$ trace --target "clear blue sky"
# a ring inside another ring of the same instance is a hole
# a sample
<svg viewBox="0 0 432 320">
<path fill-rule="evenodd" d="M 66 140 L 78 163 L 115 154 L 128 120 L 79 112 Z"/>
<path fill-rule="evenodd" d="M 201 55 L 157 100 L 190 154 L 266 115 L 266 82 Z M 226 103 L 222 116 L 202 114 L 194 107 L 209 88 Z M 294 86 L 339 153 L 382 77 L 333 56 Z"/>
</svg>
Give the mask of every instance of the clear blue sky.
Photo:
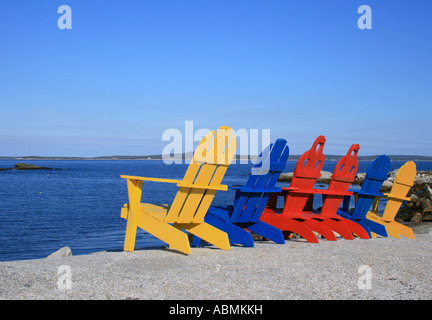
<svg viewBox="0 0 432 320">
<path fill-rule="evenodd" d="M 79 156 L 160 154 L 167 143 L 161 139 L 164 130 L 175 127 L 183 132 L 185 121 L 194 121 L 194 129 L 206 128 L 214 129 L 224 124 L 236 129 L 270 129 L 272 140 L 281 137 L 287 139 L 292 154 L 300 154 L 310 147 L 316 136 L 323 134 L 327 139 L 325 154 L 344 154 L 352 143 L 360 144 L 360 155 L 391 154 L 432 155 L 431 123 L 432 115 L 432 1 L 362 0 L 294 0 L 175 0 L 97 1 L 93 0 L 31 1 L 2 1 L 0 8 L 0 156 L 38 155 L 43 156 Z M 64 3 L 72 8 L 72 30 L 61 30 L 57 27 L 58 7 Z M 358 7 L 365 4 L 372 8 L 372 30 L 361 30 L 357 27 Z"/>
</svg>

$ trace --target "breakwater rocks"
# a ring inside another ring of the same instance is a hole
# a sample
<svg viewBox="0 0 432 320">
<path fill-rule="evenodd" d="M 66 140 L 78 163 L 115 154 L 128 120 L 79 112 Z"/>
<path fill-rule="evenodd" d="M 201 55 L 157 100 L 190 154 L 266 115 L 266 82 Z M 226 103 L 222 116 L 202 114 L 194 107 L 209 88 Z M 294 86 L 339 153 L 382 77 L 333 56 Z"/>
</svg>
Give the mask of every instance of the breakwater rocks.
<svg viewBox="0 0 432 320">
<path fill-rule="evenodd" d="M 432 171 L 421 171 L 417 173 L 414 185 L 407 194 L 411 199 L 411 201 L 405 203 L 401 209 L 398 214 L 398 218 L 404 221 L 417 222 L 432 222 Z"/>
<path fill-rule="evenodd" d="M 418 171 L 413 186 L 409 191 L 407 196 L 411 198 L 411 201 L 405 201 L 397 215 L 396 220 L 400 222 L 432 222 L 432 171 Z M 398 168 L 388 174 L 388 178 L 384 182 L 380 191 L 384 193 L 390 191 L 393 185 L 394 179 L 398 170 Z M 327 171 L 321 171 L 321 177 L 317 179 L 317 183 L 327 184 L 330 182 L 332 173 Z M 281 182 L 290 182 L 294 173 L 282 173 L 278 181 Z M 366 173 L 357 173 L 353 185 L 362 185 Z"/>
</svg>

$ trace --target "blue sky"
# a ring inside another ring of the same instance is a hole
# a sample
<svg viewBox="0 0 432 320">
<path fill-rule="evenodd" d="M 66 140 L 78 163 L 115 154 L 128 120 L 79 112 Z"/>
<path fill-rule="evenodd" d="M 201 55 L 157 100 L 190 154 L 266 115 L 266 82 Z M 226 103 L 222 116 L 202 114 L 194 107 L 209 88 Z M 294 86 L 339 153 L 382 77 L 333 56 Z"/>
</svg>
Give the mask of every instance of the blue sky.
<svg viewBox="0 0 432 320">
<path fill-rule="evenodd" d="M 168 142 L 161 140 L 164 129 L 175 128 L 184 132 L 185 121 L 193 121 L 195 130 L 202 128 L 214 129 L 224 124 L 236 129 L 271 129 L 271 139 L 286 138 L 292 154 L 302 154 L 319 134 L 327 137 L 325 154 L 344 154 L 352 143 L 360 144 L 360 155 L 391 154 L 432 155 L 430 124 L 432 117 L 432 30 L 432 1 L 360 0 L 295 1 L 281 0 L 213 0 L 87 1 L 69 0 L 3 1 L 0 6 L 0 156 L 38 155 L 43 156 L 80 156 L 160 154 Z M 61 30 L 57 27 L 58 7 L 65 4 L 72 8 L 72 30 Z M 357 25 L 359 5 L 369 5 L 372 10 L 372 30 L 360 30 Z"/>
</svg>

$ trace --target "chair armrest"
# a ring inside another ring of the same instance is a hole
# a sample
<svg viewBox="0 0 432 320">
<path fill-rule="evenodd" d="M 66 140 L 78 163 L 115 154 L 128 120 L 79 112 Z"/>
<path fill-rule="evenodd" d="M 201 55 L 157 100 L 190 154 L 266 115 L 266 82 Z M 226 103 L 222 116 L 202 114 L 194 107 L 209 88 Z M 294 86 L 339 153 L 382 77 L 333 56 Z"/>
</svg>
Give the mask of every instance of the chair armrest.
<svg viewBox="0 0 432 320">
<path fill-rule="evenodd" d="M 342 192 L 324 189 L 306 189 L 304 190 L 294 190 L 290 192 L 294 193 L 298 193 L 317 194 L 329 195 L 344 196 L 351 196 L 353 193 L 349 191 L 340 191 Z"/>
<path fill-rule="evenodd" d="M 359 190 L 361 191 L 356 191 L 352 193 L 357 194 L 360 196 L 363 195 L 370 196 L 379 197 L 383 197 L 383 194 L 378 192 L 379 193 L 370 193 L 366 192 Z"/>
<path fill-rule="evenodd" d="M 202 189 L 215 190 L 226 191 L 228 190 L 228 186 L 226 185 L 202 185 L 195 183 L 188 183 L 183 181 L 179 181 L 177 184 L 177 186 L 182 187 L 184 187 L 196 189 Z"/>
<path fill-rule="evenodd" d="M 291 187 L 281 187 L 282 191 L 297 191 L 298 189 L 299 188 Z"/>
<path fill-rule="evenodd" d="M 281 192 L 281 188 L 280 187 L 264 188 L 254 188 L 243 186 L 233 186 L 230 188 L 238 190 L 242 192 L 249 193 L 279 193 Z"/>
<path fill-rule="evenodd" d="M 181 187 L 185 187 L 199 189 L 204 189 L 217 190 L 226 191 L 228 190 L 228 186 L 224 185 L 213 185 L 215 186 L 209 185 L 201 185 L 194 183 L 188 183 L 181 180 L 167 179 L 157 178 L 143 177 L 135 176 L 121 175 L 121 178 L 132 180 L 150 181 L 157 182 L 173 183 L 177 184 L 177 186 Z"/>
<path fill-rule="evenodd" d="M 125 179 L 134 180 L 148 181 L 159 182 L 171 183 L 175 183 L 177 184 L 182 182 L 182 180 L 164 179 L 159 178 L 141 177 L 137 176 L 121 175 L 120 177 Z"/>
<path fill-rule="evenodd" d="M 385 194 L 383 195 L 389 199 L 395 199 L 405 201 L 411 201 L 411 198 L 409 197 L 400 196 L 396 196 L 390 193 L 384 193 Z"/>
</svg>

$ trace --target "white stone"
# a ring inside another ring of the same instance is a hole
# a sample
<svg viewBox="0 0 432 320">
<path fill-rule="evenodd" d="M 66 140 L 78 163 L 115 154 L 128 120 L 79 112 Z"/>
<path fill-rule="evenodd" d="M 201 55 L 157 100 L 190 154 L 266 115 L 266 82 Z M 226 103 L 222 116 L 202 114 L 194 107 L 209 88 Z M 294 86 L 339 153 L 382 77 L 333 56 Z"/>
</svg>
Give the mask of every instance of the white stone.
<svg viewBox="0 0 432 320">
<path fill-rule="evenodd" d="M 72 255 L 71 249 L 67 246 L 64 247 L 54 252 L 45 258 L 47 259 L 63 257 L 73 256 Z"/>
</svg>

